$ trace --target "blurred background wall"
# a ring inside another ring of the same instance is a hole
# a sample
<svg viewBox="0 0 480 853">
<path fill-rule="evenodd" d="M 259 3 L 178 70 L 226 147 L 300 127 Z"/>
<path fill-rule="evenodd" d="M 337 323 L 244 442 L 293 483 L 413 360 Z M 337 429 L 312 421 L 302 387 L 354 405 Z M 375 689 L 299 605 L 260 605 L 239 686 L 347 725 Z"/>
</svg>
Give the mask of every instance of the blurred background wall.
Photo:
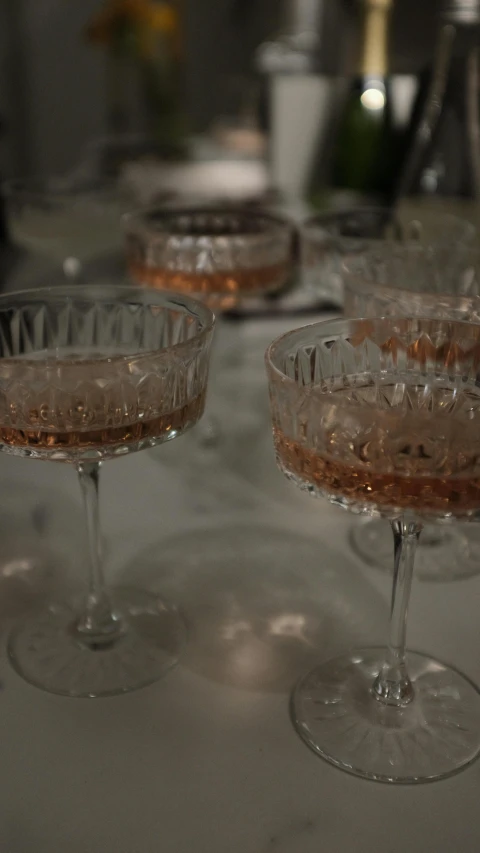
<svg viewBox="0 0 480 853">
<path fill-rule="evenodd" d="M 105 78 L 102 52 L 87 44 L 82 36 L 85 25 L 100 3 L 95 0 L 0 0 L 0 114 L 7 124 L 1 171 L 4 175 L 28 173 L 54 173 L 70 168 L 78 159 L 87 142 L 105 132 Z M 187 25 L 188 89 L 191 117 L 195 129 L 205 129 L 216 115 L 224 110 L 229 97 L 228 80 L 237 75 L 247 75 L 252 71 L 253 54 L 257 45 L 278 27 L 282 13 L 282 0 L 185 0 Z M 401 72 L 415 70 L 431 55 L 434 33 L 433 16 L 439 0 L 397 0 L 393 25 L 392 70 Z M 350 0 L 325 0 L 337 5 Z"/>
</svg>

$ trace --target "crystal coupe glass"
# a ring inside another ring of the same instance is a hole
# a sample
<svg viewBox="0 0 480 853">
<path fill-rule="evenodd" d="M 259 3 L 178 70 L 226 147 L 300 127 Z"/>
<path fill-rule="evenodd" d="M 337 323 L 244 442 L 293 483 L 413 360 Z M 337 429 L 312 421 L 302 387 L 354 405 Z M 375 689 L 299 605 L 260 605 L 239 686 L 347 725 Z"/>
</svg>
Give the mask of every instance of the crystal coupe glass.
<svg viewBox="0 0 480 853">
<path fill-rule="evenodd" d="M 379 207 L 359 207 L 338 211 L 329 211 L 308 219 L 300 229 L 301 258 L 302 276 L 307 287 L 317 294 L 341 306 L 344 298 L 344 280 L 341 263 L 350 257 L 368 251 L 384 242 L 393 243 L 415 243 L 425 246 L 433 246 L 445 253 L 445 259 L 448 264 L 450 250 L 473 243 L 477 230 L 471 223 L 456 216 L 428 211 L 423 211 L 420 217 L 412 219 L 408 212 Z"/>
<path fill-rule="evenodd" d="M 286 334 L 271 345 L 266 354 L 276 455 L 281 470 L 298 486 L 352 512 L 373 514 L 391 520 L 394 540 L 394 575 L 389 642 L 386 651 L 376 648 L 362 649 L 322 664 L 299 681 L 292 698 L 292 714 L 297 731 L 313 750 L 344 770 L 370 779 L 398 782 L 418 782 L 445 777 L 471 762 L 480 750 L 480 693 L 466 676 L 426 655 L 406 651 L 406 621 L 416 547 L 424 521 L 480 520 L 480 393 L 477 382 L 480 359 L 480 325 L 414 318 L 321 322 Z"/>
<path fill-rule="evenodd" d="M 101 696 L 129 691 L 156 680 L 177 658 L 184 641 L 184 626 L 175 608 L 163 603 L 155 593 L 131 587 L 108 591 L 103 578 L 98 506 L 99 470 L 102 462 L 173 439 L 195 424 L 203 412 L 214 318 L 208 308 L 186 297 L 146 290 L 133 286 L 65 285 L 1 296 L 0 301 L 0 451 L 34 459 L 71 463 L 77 469 L 84 500 L 89 540 L 89 577 L 87 598 L 80 608 L 52 605 L 46 613 L 17 628 L 9 638 L 8 653 L 14 668 L 28 681 L 51 692 L 71 696 Z"/>
<path fill-rule="evenodd" d="M 128 269 L 133 280 L 151 287 L 189 294 L 205 302 L 216 312 L 233 308 L 240 300 L 278 291 L 285 285 L 291 272 L 292 228 L 289 224 L 266 213 L 227 206 L 223 207 L 153 208 L 127 214 L 124 219 L 126 233 Z"/>
<path fill-rule="evenodd" d="M 343 262 L 342 275 L 344 286 L 344 312 L 347 317 L 402 317 L 415 316 L 480 322 L 480 254 L 477 248 L 459 245 L 454 248 L 424 247 L 412 244 L 399 244 L 379 245 L 357 255 L 352 254 Z M 428 524 L 422 534 L 417 555 L 418 576 L 425 580 L 452 580 L 476 574 L 480 571 L 480 555 L 479 542 L 474 530 L 459 526 L 441 529 Z M 370 519 L 361 524 L 352 526 L 350 538 L 353 549 L 370 565 L 383 569 L 388 563 L 392 549 L 388 526 L 380 520 Z"/>
</svg>

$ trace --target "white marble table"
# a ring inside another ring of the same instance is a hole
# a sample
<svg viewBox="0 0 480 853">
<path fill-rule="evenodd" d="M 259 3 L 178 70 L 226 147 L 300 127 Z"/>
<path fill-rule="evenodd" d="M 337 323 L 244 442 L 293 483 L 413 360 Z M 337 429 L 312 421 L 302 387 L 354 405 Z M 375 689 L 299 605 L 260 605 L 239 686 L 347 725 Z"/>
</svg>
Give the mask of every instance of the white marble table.
<svg viewBox="0 0 480 853">
<path fill-rule="evenodd" d="M 361 781 L 331 767 L 308 750 L 295 734 L 288 717 L 288 694 L 295 677 L 318 660 L 356 644 L 382 642 L 386 623 L 389 577 L 361 565 L 348 549 L 347 535 L 351 519 L 346 513 L 300 494 L 276 472 L 269 438 L 262 356 L 266 343 L 293 322 L 287 320 L 231 327 L 247 343 L 250 384 L 242 388 L 263 421 L 243 420 L 242 433 L 228 433 L 221 462 L 208 455 L 194 466 L 187 465 L 189 437 L 162 448 L 109 463 L 103 470 L 102 510 L 110 576 L 142 580 L 180 603 L 190 623 L 190 644 L 180 665 L 154 686 L 123 697 L 100 700 L 72 700 L 50 696 L 23 683 L 9 667 L 4 654 L 0 663 L 2 740 L 0 768 L 0 850 L 4 853 L 271 853 L 380 853 L 478 853 L 480 847 L 478 804 L 480 762 L 448 781 L 415 787 L 389 786 Z M 75 474 L 68 467 L 1 456 L 0 473 L 5 490 L 0 496 L 0 557 L 12 559 L 34 551 L 40 536 L 42 552 L 53 551 L 54 581 L 31 580 L 39 599 L 60 592 L 60 576 L 80 579 L 83 523 Z M 411 611 L 410 644 L 451 662 L 480 683 L 480 577 L 461 582 L 415 585 Z M 13 578 L 0 578 L 1 623 L 4 636 L 12 613 L 21 616 L 27 602 Z M 28 520 L 37 501 L 45 510 L 36 534 Z"/>
</svg>

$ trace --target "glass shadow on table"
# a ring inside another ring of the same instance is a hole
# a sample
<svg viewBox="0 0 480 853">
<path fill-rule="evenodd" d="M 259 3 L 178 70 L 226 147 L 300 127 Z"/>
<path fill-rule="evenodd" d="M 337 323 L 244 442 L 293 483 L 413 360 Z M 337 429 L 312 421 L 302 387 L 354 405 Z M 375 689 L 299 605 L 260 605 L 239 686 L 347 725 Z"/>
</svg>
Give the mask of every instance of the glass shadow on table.
<svg viewBox="0 0 480 853">
<path fill-rule="evenodd" d="M 76 555 L 81 552 L 84 536 L 83 529 L 76 521 L 77 507 L 69 497 L 60 493 L 53 494 L 51 489 L 34 484 L 3 479 L 0 492 L 0 634 L 9 620 L 18 618 L 50 604 L 63 589 L 75 587 Z"/>
<path fill-rule="evenodd" d="M 189 627 L 189 640 L 180 665 L 215 682 L 246 690 L 273 693 L 288 693 L 298 678 L 312 666 L 364 641 L 381 640 L 386 627 L 387 603 L 362 575 L 355 565 L 321 540 L 274 526 L 228 522 L 203 529 L 191 529 L 159 542 L 140 553 L 122 570 L 122 580 L 126 585 L 130 577 L 178 602 Z"/>
</svg>

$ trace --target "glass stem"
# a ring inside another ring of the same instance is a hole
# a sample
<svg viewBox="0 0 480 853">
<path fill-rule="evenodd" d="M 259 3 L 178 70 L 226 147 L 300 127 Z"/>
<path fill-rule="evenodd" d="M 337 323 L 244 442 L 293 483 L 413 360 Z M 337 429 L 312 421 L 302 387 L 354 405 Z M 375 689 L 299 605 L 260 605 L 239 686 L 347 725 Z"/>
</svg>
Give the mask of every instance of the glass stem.
<svg viewBox="0 0 480 853">
<path fill-rule="evenodd" d="M 87 525 L 89 552 L 89 578 L 87 599 L 84 612 L 77 623 L 75 629 L 81 640 L 87 645 L 93 648 L 108 644 L 115 640 L 122 632 L 122 624 L 119 616 L 114 612 L 106 589 L 102 566 L 102 544 L 99 519 L 99 474 L 101 463 L 97 461 L 79 462 L 77 467 L 84 503 Z"/>
<path fill-rule="evenodd" d="M 407 616 L 416 550 L 422 526 L 418 521 L 402 518 L 391 521 L 394 539 L 394 574 L 390 616 L 390 632 L 389 643 L 384 664 L 373 685 L 372 691 L 375 697 L 386 704 L 401 707 L 412 701 L 414 695 L 413 686 L 408 675 L 405 658 L 406 644 Z"/>
</svg>

